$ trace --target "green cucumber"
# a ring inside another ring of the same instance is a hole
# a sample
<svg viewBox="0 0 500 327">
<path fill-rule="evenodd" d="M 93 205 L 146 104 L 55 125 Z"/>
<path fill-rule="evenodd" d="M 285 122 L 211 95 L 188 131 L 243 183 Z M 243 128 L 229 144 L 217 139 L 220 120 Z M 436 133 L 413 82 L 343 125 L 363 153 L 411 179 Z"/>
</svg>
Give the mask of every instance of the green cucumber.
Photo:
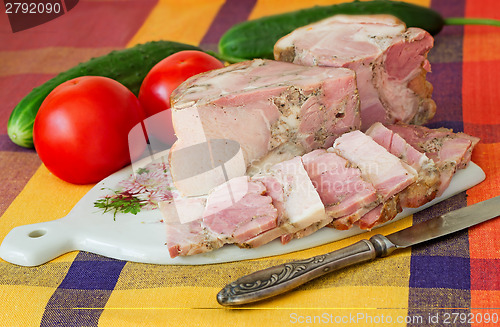
<svg viewBox="0 0 500 327">
<path fill-rule="evenodd" d="M 18 145 L 29 148 L 33 148 L 33 124 L 37 113 L 43 101 L 46 97 L 55 87 L 68 80 L 78 77 L 91 75 L 108 77 L 118 81 L 127 87 L 137 96 L 142 82 L 142 81 L 151 68 L 157 63 L 171 54 L 184 50 L 202 50 L 198 47 L 186 44 L 168 41 L 155 41 L 134 46 L 126 49 L 113 51 L 106 55 L 93 58 L 61 73 L 40 86 L 35 88 L 19 102 L 12 112 L 8 121 L 7 129 L 10 139 Z"/>
<path fill-rule="evenodd" d="M 438 34 L 442 29 L 444 25 L 455 25 L 476 24 L 500 26 L 500 21 L 496 20 L 475 18 L 451 18 L 445 19 L 437 12 L 429 8 L 405 2 L 385 0 L 355 1 L 326 6 L 318 6 L 276 15 L 268 16 L 240 23 L 227 30 L 219 41 L 219 51 L 222 56 L 233 58 L 232 62 L 261 58 L 273 59 L 273 46 L 282 37 L 288 34 L 297 28 L 310 24 L 337 14 L 359 15 L 388 14 L 398 17 L 409 27 L 419 27 L 434 35 Z"/>
</svg>

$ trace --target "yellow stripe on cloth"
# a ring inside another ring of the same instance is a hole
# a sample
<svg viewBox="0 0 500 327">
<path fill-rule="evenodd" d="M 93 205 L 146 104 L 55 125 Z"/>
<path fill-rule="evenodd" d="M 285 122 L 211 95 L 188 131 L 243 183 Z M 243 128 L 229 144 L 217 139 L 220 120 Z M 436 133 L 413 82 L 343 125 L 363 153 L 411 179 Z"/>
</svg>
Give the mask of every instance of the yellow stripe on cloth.
<svg viewBox="0 0 500 327">
<path fill-rule="evenodd" d="M 377 233 L 387 234 L 412 225 L 412 216 L 367 233 L 307 250 L 274 257 L 221 264 L 196 266 L 173 266 L 147 265 L 129 262 L 124 267 L 100 318 L 100 323 L 104 326 L 154 326 L 165 325 L 210 326 L 233 325 L 237 322 L 238 326 L 255 326 L 256 321 L 260 321 L 266 326 L 281 326 L 320 316 L 324 319 L 350 319 L 349 324 L 335 323 L 335 325 L 366 326 L 384 325 L 379 322 L 382 317 L 392 319 L 391 326 L 405 326 L 404 321 L 397 322 L 407 316 L 411 253 L 410 249 L 399 251 L 387 258 L 382 258 L 366 264 L 351 267 L 328 275 L 310 282 L 284 295 L 235 309 L 224 308 L 216 303 L 216 295 L 224 285 L 245 274 L 287 261 L 305 258 L 335 250 Z M 351 323 L 353 319 L 357 320 L 355 324 Z"/>
<path fill-rule="evenodd" d="M 128 42 L 127 48 L 137 44 L 155 40 L 166 40 L 190 44 L 193 45 L 198 45 L 204 36 L 217 13 L 224 0 L 209 0 L 200 2 L 195 0 L 180 1 L 176 0 L 159 0 L 159 1 L 135 36 Z M 189 7 L 189 10 L 184 9 Z"/>
<path fill-rule="evenodd" d="M 392 326 L 406 326 L 408 288 L 396 287 L 368 287 L 346 287 L 295 291 L 279 297 L 250 306 L 227 308 L 219 306 L 214 300 L 219 289 L 213 288 L 200 289 L 196 287 L 189 287 L 117 291 L 113 291 L 100 318 L 100 324 L 107 326 L 163 326 L 225 326 L 254 327 L 257 323 L 263 326 L 286 326 L 293 324 L 312 326 L 311 322 L 331 324 L 338 326 L 382 326 L 384 321 Z M 384 307 L 380 308 L 380 299 L 384 299 Z M 130 305 L 132 298 L 137 305 Z"/>
<path fill-rule="evenodd" d="M 2 285 L 0 288 L 0 301 L 2 305 L 0 316 L 0 324 L 3 326 L 39 326 L 41 318 L 45 309 L 45 305 L 39 305 L 47 303 L 54 292 L 54 288 L 48 287 L 30 287 L 19 285 Z"/>
<path fill-rule="evenodd" d="M 0 239 L 4 239 L 8 232 L 15 227 L 35 223 L 50 221 L 66 216 L 79 200 L 91 189 L 93 185 L 74 185 L 61 180 L 48 171 L 46 167 L 42 164 L 29 181 L 21 192 L 12 203 L 0 219 Z M 76 253 L 63 256 L 55 260 L 66 261 L 72 261 Z M 60 201 L 57 194 L 65 194 L 65 201 Z M 36 199 L 36 203 L 41 204 L 36 206 L 32 204 L 34 199 Z"/>
</svg>

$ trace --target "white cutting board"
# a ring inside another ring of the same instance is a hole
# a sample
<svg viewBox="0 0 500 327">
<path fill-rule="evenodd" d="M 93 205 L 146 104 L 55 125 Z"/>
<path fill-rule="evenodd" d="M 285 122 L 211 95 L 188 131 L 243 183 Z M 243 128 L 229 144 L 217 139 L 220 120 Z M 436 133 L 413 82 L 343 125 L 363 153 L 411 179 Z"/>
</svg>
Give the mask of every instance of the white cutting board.
<svg viewBox="0 0 500 327">
<path fill-rule="evenodd" d="M 137 215 L 129 214 L 117 214 L 115 220 L 112 213 L 104 213 L 93 206 L 96 200 L 109 193 L 109 189 L 114 189 L 119 182 L 127 178 L 132 172 L 132 167 L 129 166 L 105 179 L 90 190 L 65 217 L 52 221 L 16 227 L 7 235 L 0 246 L 0 257 L 10 263 L 25 266 L 37 266 L 66 253 L 77 250 L 86 251 L 112 258 L 143 263 L 174 265 L 201 265 L 244 260 L 284 254 L 317 246 L 366 232 L 355 227 L 347 231 L 343 231 L 326 228 L 302 239 L 296 239 L 285 245 L 276 240 L 258 248 L 250 249 L 242 249 L 233 245 L 227 245 L 220 249 L 208 253 L 185 257 L 170 258 L 165 242 L 166 233 L 160 212 L 156 210 L 141 211 Z M 405 217 L 470 188 L 485 179 L 485 174 L 479 166 L 471 162 L 468 168 L 458 171 L 453 178 L 450 185 L 444 194 L 426 205 L 416 209 L 406 209 L 396 217 L 394 221 Z"/>
</svg>

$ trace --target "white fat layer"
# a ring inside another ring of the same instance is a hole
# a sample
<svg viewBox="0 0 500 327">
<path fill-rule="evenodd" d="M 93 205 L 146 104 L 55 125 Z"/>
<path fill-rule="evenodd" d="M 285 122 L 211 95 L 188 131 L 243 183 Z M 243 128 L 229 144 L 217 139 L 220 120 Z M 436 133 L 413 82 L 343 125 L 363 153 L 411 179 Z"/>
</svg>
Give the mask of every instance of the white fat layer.
<svg viewBox="0 0 500 327">
<path fill-rule="evenodd" d="M 278 164 L 271 168 L 271 173 L 280 180 L 283 186 L 285 199 L 284 203 L 285 207 L 285 213 L 288 219 L 288 227 L 286 228 L 288 232 L 295 232 L 309 226 L 314 223 L 324 220 L 326 215 L 324 206 L 314 186 L 308 176 L 304 168 L 300 156 L 286 162 Z"/>
</svg>

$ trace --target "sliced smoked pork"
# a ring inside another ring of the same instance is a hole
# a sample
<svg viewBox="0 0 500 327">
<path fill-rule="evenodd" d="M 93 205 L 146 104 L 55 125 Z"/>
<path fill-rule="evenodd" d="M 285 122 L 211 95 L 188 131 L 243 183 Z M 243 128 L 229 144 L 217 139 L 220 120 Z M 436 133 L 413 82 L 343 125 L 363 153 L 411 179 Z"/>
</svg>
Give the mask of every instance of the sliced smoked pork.
<svg viewBox="0 0 500 327">
<path fill-rule="evenodd" d="M 409 186 L 402 192 L 399 195 L 402 207 L 407 207 L 416 208 L 432 200 L 436 197 L 440 184 L 440 175 L 437 167 L 433 160 L 428 158 L 424 153 L 420 152 L 404 140 L 400 135 L 389 129 L 380 123 L 374 123 L 365 133 L 373 138 L 376 142 L 384 147 L 391 153 L 396 156 L 416 170 L 418 174 L 417 181 Z"/>
<path fill-rule="evenodd" d="M 235 177 L 213 189 L 206 197 L 184 197 L 160 203 L 160 208 L 167 228 L 167 244 L 171 257 L 189 255 L 211 251 L 227 244 L 235 244 L 241 247 L 257 247 L 278 238 L 300 232 L 306 229 L 311 229 L 327 222 L 324 206 L 303 165 L 300 156 L 272 166 L 267 173 L 257 175 L 251 178 L 247 176 Z"/>
<path fill-rule="evenodd" d="M 361 228 L 370 228 L 376 225 L 393 219 L 402 209 L 399 200 L 399 194 L 417 180 L 417 171 L 394 155 L 388 152 L 387 150 L 361 131 L 354 131 L 345 134 L 336 140 L 333 147 L 327 150 L 336 153 L 349 161 L 351 165 L 360 169 L 363 179 L 372 184 L 377 191 L 379 199 L 379 206 L 362 216 L 348 216 L 337 219 L 332 222 L 333 227 L 340 229 L 349 229 L 353 223 L 357 223 Z M 369 216 L 370 223 L 361 223 L 367 221 L 366 215 Z"/>
<path fill-rule="evenodd" d="M 362 178 L 360 169 L 351 165 L 349 161 L 335 153 L 327 151 L 323 149 L 317 149 L 301 157 L 310 179 L 314 184 L 330 218 L 334 219 L 357 213 L 361 215 L 374 208 L 378 203 L 377 191 L 374 186 L 366 181 Z"/>
<path fill-rule="evenodd" d="M 357 81 L 361 102 L 362 131 L 378 121 L 388 123 L 402 122 L 418 124 L 423 124 L 434 116 L 436 108 L 435 102 L 431 98 L 432 86 L 426 79 L 426 73 L 430 71 L 430 66 L 426 55 L 433 46 L 433 37 L 427 32 L 418 28 L 406 28 L 405 24 L 393 16 L 385 15 L 338 15 L 297 29 L 277 42 L 274 49 L 275 59 L 310 66 L 346 67 L 356 71 Z"/>
<path fill-rule="evenodd" d="M 411 167 L 405 164 L 397 157 L 390 153 L 383 147 L 377 143 L 370 137 L 360 131 L 354 131 L 345 134 L 336 140 L 333 148 L 329 149 L 349 161 L 353 166 L 358 167 L 361 171 L 363 178 L 371 183 L 382 197 L 385 200 L 400 192 L 417 180 L 417 172 Z"/>
<path fill-rule="evenodd" d="M 190 255 L 211 251 L 230 243 L 245 248 L 257 247 L 278 239 L 284 244 L 294 239 L 307 236 L 326 226 L 342 230 L 357 226 L 362 229 L 369 229 L 391 220 L 407 206 L 423 205 L 442 192 L 447 186 L 456 169 L 465 168 L 469 163 L 472 151 L 479 139 L 462 133 L 454 133 L 448 129 L 434 129 L 401 123 L 385 126 L 377 122 L 365 133 L 358 130 L 346 133 L 336 139 L 332 147 L 326 149 L 318 149 L 274 165 L 266 171 L 252 176 L 241 176 L 232 178 L 211 190 L 206 197 L 181 197 L 159 203 L 167 231 L 167 244 L 171 257 Z"/>
<path fill-rule="evenodd" d="M 163 201 L 159 203 L 159 209 L 162 215 L 166 230 L 166 243 L 171 258 L 198 254 L 211 251 L 224 245 L 224 241 L 218 237 L 218 235 L 205 228 L 202 221 L 202 216 L 205 209 L 206 202 L 206 198 L 179 198 L 167 201 Z"/>
<path fill-rule="evenodd" d="M 295 150 L 294 155 L 300 155 L 315 149 L 329 147 L 340 134 L 360 128 L 359 103 L 354 71 L 343 68 L 319 67 L 308 67 L 278 61 L 257 59 L 232 65 L 195 76 L 187 80 L 174 91 L 171 97 L 173 126 L 178 139 L 172 148 L 170 156 L 171 169 L 174 182 L 180 191 L 186 195 L 206 194 L 211 188 L 220 184 L 220 180 L 205 178 L 201 184 L 197 181 L 181 183 L 185 176 L 190 177 L 204 170 L 196 168 L 200 163 L 192 160 L 193 171 L 189 172 L 190 152 L 184 149 L 213 140 L 231 140 L 237 142 L 241 148 L 243 159 L 243 172 L 249 165 L 275 151 L 280 161 L 292 158 L 282 148 L 291 144 Z M 236 167 L 234 171 L 226 171 L 226 177 L 235 177 L 241 174 L 241 167 Z M 269 160 L 273 165 L 277 161 Z M 215 162 L 219 158 L 212 158 Z"/>
<path fill-rule="evenodd" d="M 369 230 L 378 225 L 382 224 L 391 220 L 395 218 L 397 214 L 401 212 L 402 210 L 401 204 L 399 200 L 399 195 L 395 195 L 387 201 L 380 204 L 375 208 L 368 212 L 355 222 L 360 229 L 364 229 Z M 343 227 L 344 225 L 340 226 Z"/>
<path fill-rule="evenodd" d="M 320 225 L 328 220 L 323 203 L 317 191 L 309 177 L 300 157 L 296 157 L 275 165 L 265 173 L 254 176 L 251 180 L 260 180 L 268 186 L 268 191 L 278 204 L 278 211 L 282 212 L 277 228 L 266 233 L 261 234 L 254 239 L 244 242 L 243 246 L 250 247 L 255 247 L 261 244 L 266 243 L 278 237 L 286 237 L 285 235 L 293 234 L 301 231 L 305 229 Z"/>
<path fill-rule="evenodd" d="M 267 195 L 266 188 L 262 182 L 254 180 L 250 180 L 248 176 L 242 176 L 234 178 L 223 184 L 215 188 L 208 196 L 205 209 L 202 217 L 204 226 L 215 234 L 227 244 L 236 243 L 242 243 L 260 234 L 277 226 L 278 213 L 276 208 L 272 205 L 273 199 Z"/>
<path fill-rule="evenodd" d="M 473 149 L 480 139 L 460 132 L 455 133 L 450 129 L 444 128 L 432 129 L 422 126 L 409 125 L 400 123 L 386 126 L 391 130 L 399 135 L 409 144 L 420 152 L 425 153 L 428 158 L 433 160 L 438 169 L 440 177 L 440 184 L 436 196 L 440 196 L 448 186 L 457 169 L 462 169 L 467 167 L 470 161 Z"/>
</svg>

